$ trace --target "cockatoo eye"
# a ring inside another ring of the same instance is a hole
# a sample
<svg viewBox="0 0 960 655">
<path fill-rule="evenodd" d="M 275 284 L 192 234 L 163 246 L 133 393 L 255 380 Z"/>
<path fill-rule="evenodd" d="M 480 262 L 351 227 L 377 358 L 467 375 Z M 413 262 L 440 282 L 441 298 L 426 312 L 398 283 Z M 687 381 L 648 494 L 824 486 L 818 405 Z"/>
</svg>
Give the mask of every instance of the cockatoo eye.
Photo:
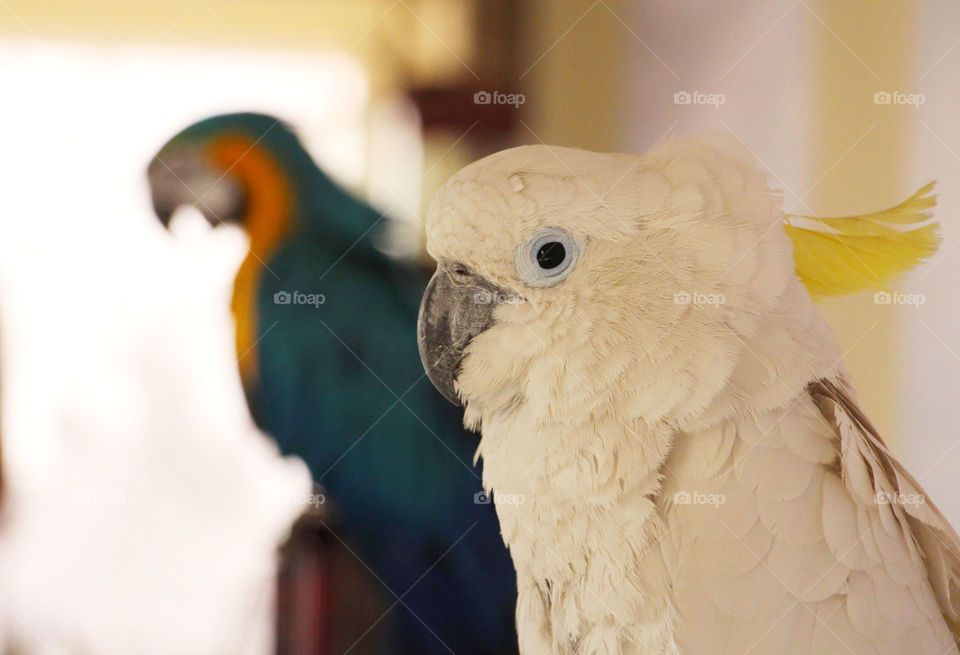
<svg viewBox="0 0 960 655">
<path fill-rule="evenodd" d="M 515 265 L 519 278 L 528 285 L 534 287 L 550 287 L 562 281 L 573 269 L 578 257 L 581 247 L 572 234 L 561 228 L 551 227 L 543 230 L 531 240 L 517 248 L 515 256 Z"/>
<path fill-rule="evenodd" d="M 541 246 L 536 255 L 537 261 L 541 268 L 547 270 L 555 268 L 561 265 L 566 258 L 566 251 L 562 243 L 558 241 L 550 241 Z"/>
</svg>

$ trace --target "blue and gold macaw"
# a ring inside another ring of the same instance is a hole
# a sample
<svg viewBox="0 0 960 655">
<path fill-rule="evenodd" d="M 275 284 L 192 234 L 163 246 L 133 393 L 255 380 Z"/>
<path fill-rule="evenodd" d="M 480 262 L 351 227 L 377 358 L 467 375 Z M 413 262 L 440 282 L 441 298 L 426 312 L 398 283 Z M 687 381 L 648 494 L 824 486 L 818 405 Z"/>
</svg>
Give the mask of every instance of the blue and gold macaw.
<svg viewBox="0 0 960 655">
<path fill-rule="evenodd" d="M 435 391 L 423 373 L 415 338 L 418 304 L 428 276 L 417 268 L 387 257 L 376 246 L 386 222 L 381 214 L 349 194 L 322 172 L 288 126 L 267 115 L 240 113 L 213 117 L 187 127 L 160 150 L 148 170 L 155 211 L 165 226 L 178 206 L 195 205 L 212 224 L 237 223 L 249 234 L 250 249 L 236 276 L 232 302 L 240 374 L 251 411 L 258 425 L 275 439 L 284 453 L 298 454 L 337 502 L 348 541 L 377 576 L 401 599 L 384 620 L 393 620 L 391 653 L 457 653 L 476 655 L 515 652 L 513 613 L 516 594 L 513 568 L 501 538 L 493 506 L 480 494 L 479 473 L 472 463 L 477 438 L 461 428 L 459 413 Z"/>
</svg>

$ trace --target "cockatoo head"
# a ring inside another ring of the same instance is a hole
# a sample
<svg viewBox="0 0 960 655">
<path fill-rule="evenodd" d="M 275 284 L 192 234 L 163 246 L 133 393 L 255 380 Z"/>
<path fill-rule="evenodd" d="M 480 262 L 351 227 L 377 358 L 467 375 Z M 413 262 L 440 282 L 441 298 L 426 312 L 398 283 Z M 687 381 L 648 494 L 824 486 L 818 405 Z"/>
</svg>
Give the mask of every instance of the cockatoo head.
<svg viewBox="0 0 960 655">
<path fill-rule="evenodd" d="M 418 335 L 422 358 L 432 382 L 453 402 L 465 401 L 467 424 L 476 428 L 485 417 L 533 402 L 558 419 L 574 412 L 601 411 L 606 398 L 631 403 L 651 420 L 704 408 L 724 383 L 761 316 L 772 310 L 794 276 L 790 241 L 780 226 L 783 220 L 778 199 L 751 155 L 730 136 L 707 135 L 663 144 L 642 157 L 542 146 L 525 146 L 497 153 L 463 168 L 439 191 L 427 218 L 428 249 L 439 265 L 423 298 Z"/>
</svg>

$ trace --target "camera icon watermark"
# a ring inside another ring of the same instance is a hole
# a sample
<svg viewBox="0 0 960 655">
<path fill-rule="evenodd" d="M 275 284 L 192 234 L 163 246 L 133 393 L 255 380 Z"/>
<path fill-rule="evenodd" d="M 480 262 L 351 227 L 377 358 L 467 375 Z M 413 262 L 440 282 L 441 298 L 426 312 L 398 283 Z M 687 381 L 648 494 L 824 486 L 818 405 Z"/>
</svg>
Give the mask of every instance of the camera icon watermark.
<svg viewBox="0 0 960 655">
<path fill-rule="evenodd" d="M 724 494 L 716 493 L 709 493 L 682 491 L 674 493 L 673 500 L 674 504 L 681 505 L 707 505 L 716 508 L 725 503 L 726 499 Z"/>
<path fill-rule="evenodd" d="M 485 290 L 481 290 L 474 294 L 473 299 L 474 304 L 487 305 L 491 304 L 498 305 L 520 304 L 526 302 L 525 297 L 519 294 L 499 292 L 492 292 Z"/>
<path fill-rule="evenodd" d="M 681 305 L 696 305 L 719 306 L 725 304 L 725 296 L 722 294 L 715 294 L 711 293 L 707 294 L 698 292 L 678 291 L 674 296 L 674 304 Z"/>
<path fill-rule="evenodd" d="M 673 97 L 674 104 L 679 105 L 708 105 L 717 108 L 721 105 L 725 104 L 726 99 L 724 94 L 716 93 L 705 93 L 697 91 L 692 92 L 683 90 L 675 93 Z"/>
<path fill-rule="evenodd" d="M 275 305 L 309 305 L 316 308 L 325 303 L 325 294 L 305 293 L 298 291 L 291 292 L 284 290 L 275 293 L 273 297 L 273 301 Z"/>
<path fill-rule="evenodd" d="M 475 93 L 473 97 L 474 104 L 483 105 L 511 105 L 518 109 L 526 101 L 524 93 L 504 93 L 497 91 L 491 91 L 482 90 Z"/>
<path fill-rule="evenodd" d="M 881 305 L 905 305 L 918 307 L 924 304 L 926 300 L 925 294 L 879 291 L 874 293 L 873 300 L 874 304 Z"/>
<path fill-rule="evenodd" d="M 925 103 L 926 99 L 924 94 L 916 94 L 906 93 L 899 91 L 878 91 L 873 96 L 873 102 L 877 105 L 908 105 L 917 108 Z"/>
<path fill-rule="evenodd" d="M 496 504 L 501 506 L 506 505 L 520 505 L 525 503 L 525 495 L 509 493 L 496 492 Z M 473 495 L 474 504 L 482 505 L 491 504 L 494 495 L 482 490 Z"/>
</svg>

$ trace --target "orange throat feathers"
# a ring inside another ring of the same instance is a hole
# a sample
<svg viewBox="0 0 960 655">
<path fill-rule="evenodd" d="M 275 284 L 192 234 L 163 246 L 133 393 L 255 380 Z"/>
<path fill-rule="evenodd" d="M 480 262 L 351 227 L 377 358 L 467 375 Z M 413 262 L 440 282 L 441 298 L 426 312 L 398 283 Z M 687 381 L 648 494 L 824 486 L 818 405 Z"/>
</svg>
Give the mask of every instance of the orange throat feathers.
<svg viewBox="0 0 960 655">
<path fill-rule="evenodd" d="M 262 276 L 270 273 L 267 267 L 278 246 L 291 227 L 292 202 L 290 185 L 285 174 L 269 154 L 248 137 L 230 136 L 217 139 L 211 146 L 211 157 L 216 166 L 239 180 L 246 192 L 246 204 L 242 225 L 250 241 L 249 250 L 236 275 L 231 306 L 236 328 L 236 345 L 239 370 L 244 387 L 248 389 L 257 382 L 258 372 L 256 347 L 258 342 L 257 292 Z"/>
</svg>

